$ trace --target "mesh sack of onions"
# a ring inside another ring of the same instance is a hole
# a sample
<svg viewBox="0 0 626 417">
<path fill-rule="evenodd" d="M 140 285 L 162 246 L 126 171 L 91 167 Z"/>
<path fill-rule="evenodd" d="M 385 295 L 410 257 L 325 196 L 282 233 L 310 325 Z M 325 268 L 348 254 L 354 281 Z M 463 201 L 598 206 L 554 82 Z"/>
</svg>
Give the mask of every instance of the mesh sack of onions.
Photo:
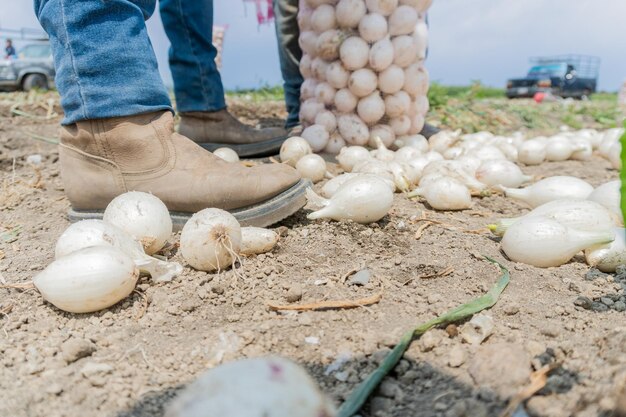
<svg viewBox="0 0 626 417">
<path fill-rule="evenodd" d="M 302 135 L 310 144 L 314 153 L 323 151 L 336 154 L 344 145 L 369 145 L 374 147 L 378 137 L 386 146 L 391 146 L 397 138 L 417 134 L 421 131 L 429 106 L 427 96 L 429 76 L 424 66 L 428 36 L 426 12 L 433 0 L 300 0 L 298 20 L 300 29 L 299 43 L 303 51 L 300 67 L 304 80 L 301 90 L 301 107 L 300 118 L 305 129 Z"/>
</svg>

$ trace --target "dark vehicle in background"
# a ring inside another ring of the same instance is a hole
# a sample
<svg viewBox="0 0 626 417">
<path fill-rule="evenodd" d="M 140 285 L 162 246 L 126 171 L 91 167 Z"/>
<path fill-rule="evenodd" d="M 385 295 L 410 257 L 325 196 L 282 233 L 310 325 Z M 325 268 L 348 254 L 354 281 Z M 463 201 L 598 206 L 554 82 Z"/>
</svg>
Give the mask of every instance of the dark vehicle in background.
<svg viewBox="0 0 626 417">
<path fill-rule="evenodd" d="M 508 80 L 506 94 L 508 98 L 532 97 L 539 92 L 550 93 L 556 96 L 579 98 L 588 97 L 596 91 L 600 62 L 598 57 L 579 55 L 562 55 L 562 56 L 530 58 L 532 66 L 526 77 Z"/>
<path fill-rule="evenodd" d="M 54 87 L 54 79 L 55 73 L 50 44 L 45 41 L 28 43 L 18 50 L 17 58 L 5 59 L 0 60 L 0 89 L 11 90 L 20 90 L 29 91 L 35 88 L 45 90 Z"/>
</svg>

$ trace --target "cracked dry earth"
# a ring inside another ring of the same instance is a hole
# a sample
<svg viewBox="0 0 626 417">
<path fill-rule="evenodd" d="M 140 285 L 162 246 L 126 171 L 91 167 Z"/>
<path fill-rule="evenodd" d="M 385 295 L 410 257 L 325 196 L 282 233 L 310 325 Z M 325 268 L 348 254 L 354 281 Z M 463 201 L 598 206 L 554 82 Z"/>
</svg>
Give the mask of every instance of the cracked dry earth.
<svg viewBox="0 0 626 417">
<path fill-rule="evenodd" d="M 481 258 L 482 253 L 502 261 L 511 271 L 511 282 L 496 306 L 487 312 L 495 323 L 494 333 L 478 347 L 463 342 L 456 326 L 434 329 L 413 343 L 401 361 L 364 407 L 361 416 L 498 416 L 510 397 L 529 384 L 530 373 L 547 363 L 557 363 L 545 387 L 524 404 L 530 416 L 561 417 L 617 416 L 626 394 L 626 313 L 615 306 L 625 296 L 626 274 L 607 275 L 591 271 L 580 256 L 558 268 L 541 269 L 506 261 L 497 241 L 486 233 L 469 233 L 498 218 L 519 215 L 527 210 L 521 205 L 497 195 L 475 200 L 473 209 L 460 212 L 435 212 L 398 194 L 391 213 L 378 223 L 365 225 L 342 222 L 308 221 L 304 210 L 275 226 L 283 237 L 272 253 L 243 259 L 243 279 L 236 279 L 231 271 L 212 275 L 187 268 L 174 282 L 156 285 L 144 278 L 137 287 L 149 300 L 136 293 L 112 308 L 97 313 L 77 315 L 65 313 L 44 302 L 35 291 L 0 290 L 0 415 L 9 417 L 42 416 L 79 416 L 154 417 L 162 415 L 163 407 L 180 389 L 208 368 L 233 359 L 271 354 L 283 355 L 306 367 L 327 395 L 339 403 L 379 363 L 402 332 L 486 291 L 498 279 L 499 271 Z M 5 111 L 0 112 L 0 274 L 8 284 L 25 283 L 52 260 L 55 241 L 68 225 L 65 215 L 68 207 L 60 177 L 56 146 L 31 139 L 32 134 L 55 138 L 59 118 L 42 119 L 15 117 Z M 618 177 L 605 160 L 595 157 L 591 161 L 552 163 L 523 170 L 529 175 L 576 175 L 596 185 Z M 268 310 L 266 301 L 289 302 L 362 298 L 382 293 L 379 304 L 347 310 L 279 313 Z M 370 279 L 356 286 L 347 274 L 366 268 Z M 422 215 L 456 227 L 434 224 L 418 233 Z M 268 118 L 283 115 L 281 107 L 269 106 Z M 42 155 L 38 166 L 27 161 L 31 155 Z M 184 262 L 176 252 L 173 259 Z"/>
</svg>

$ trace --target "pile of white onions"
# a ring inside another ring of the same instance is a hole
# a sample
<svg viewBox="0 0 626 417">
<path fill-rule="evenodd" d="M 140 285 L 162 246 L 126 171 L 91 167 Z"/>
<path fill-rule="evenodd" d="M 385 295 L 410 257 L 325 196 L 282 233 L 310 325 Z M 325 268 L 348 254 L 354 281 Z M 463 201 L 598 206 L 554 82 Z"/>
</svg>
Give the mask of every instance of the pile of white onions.
<svg viewBox="0 0 626 417">
<path fill-rule="evenodd" d="M 150 256 L 160 251 L 171 237 L 173 227 L 168 209 L 163 202 L 153 195 L 141 192 L 128 192 L 117 197 L 107 206 L 102 220 L 85 220 L 70 225 L 57 241 L 54 261 L 33 279 L 33 283 L 45 300 L 65 311 L 76 313 L 94 312 L 111 306 L 124 299 L 133 291 L 141 273 L 149 274 L 154 282 L 170 281 L 183 271 L 181 264 L 166 261 Z M 241 255 L 251 255 L 271 250 L 278 242 L 278 235 L 271 230 L 254 227 L 241 227 L 235 217 L 221 209 L 206 209 L 193 216 L 183 229 L 180 244 L 181 252 L 186 262 L 194 268 L 206 271 L 217 271 L 227 268 Z"/>
<path fill-rule="evenodd" d="M 428 30 L 425 19 L 432 0 L 300 0 L 298 20 L 300 31 L 299 42 L 303 52 L 299 67 L 305 83 L 301 86 L 301 121 L 305 127 L 301 136 L 309 142 L 313 152 L 325 152 L 335 154 L 345 145 L 374 145 L 375 138 L 379 138 L 389 147 L 396 139 L 420 133 L 429 104 L 426 96 L 430 77 L 423 65 L 428 41 Z"/>
</svg>

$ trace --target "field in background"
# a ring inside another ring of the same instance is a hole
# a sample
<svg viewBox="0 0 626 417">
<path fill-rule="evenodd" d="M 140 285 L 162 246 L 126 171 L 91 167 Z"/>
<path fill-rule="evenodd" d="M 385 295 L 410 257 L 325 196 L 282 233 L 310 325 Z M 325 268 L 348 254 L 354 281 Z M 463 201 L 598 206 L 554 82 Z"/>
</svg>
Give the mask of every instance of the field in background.
<svg viewBox="0 0 626 417">
<path fill-rule="evenodd" d="M 592 127 L 600 129 L 616 127 L 625 113 L 617 107 L 617 94 L 603 92 L 592 95 L 590 101 L 560 100 L 556 102 L 537 104 L 532 99 L 522 99 L 510 100 L 505 97 L 504 89 L 488 87 L 476 82 L 470 86 L 448 86 L 437 83 L 432 83 L 428 94 L 431 110 L 427 119 L 431 123 L 440 127 L 453 129 L 460 128 L 466 132 L 475 132 L 485 130 L 501 134 L 515 130 L 525 130 L 548 134 L 561 126 L 577 129 L 584 127 Z M 255 90 L 240 90 L 227 92 L 227 97 L 234 103 L 245 102 L 259 104 L 271 102 L 278 103 L 283 102 L 283 89 L 279 87 L 265 87 Z"/>
</svg>

